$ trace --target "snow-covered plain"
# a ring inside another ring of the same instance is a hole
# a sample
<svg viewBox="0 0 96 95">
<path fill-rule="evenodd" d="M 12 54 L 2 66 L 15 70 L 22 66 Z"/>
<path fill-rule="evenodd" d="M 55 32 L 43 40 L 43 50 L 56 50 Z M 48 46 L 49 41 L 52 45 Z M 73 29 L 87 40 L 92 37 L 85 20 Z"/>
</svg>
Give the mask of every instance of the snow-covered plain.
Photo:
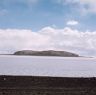
<svg viewBox="0 0 96 95">
<path fill-rule="evenodd" d="M 78 58 L 74 57 L 46 57 L 40 56 L 42 57 L 38 56 L 5 56 L 1 55 L 0 58 L 0 75 L 26 75 L 31 76 L 29 75 L 34 76 L 49 76 L 66 77 L 96 77 L 96 58 L 92 58 L 76 57 Z"/>
</svg>

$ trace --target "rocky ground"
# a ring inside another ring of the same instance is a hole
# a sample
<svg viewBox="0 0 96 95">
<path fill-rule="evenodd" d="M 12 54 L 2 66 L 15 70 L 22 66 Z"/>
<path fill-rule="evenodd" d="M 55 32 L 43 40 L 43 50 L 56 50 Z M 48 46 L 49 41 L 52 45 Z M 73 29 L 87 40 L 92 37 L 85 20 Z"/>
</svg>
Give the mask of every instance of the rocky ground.
<svg viewBox="0 0 96 95">
<path fill-rule="evenodd" d="M 72 78 L 56 77 L 48 77 L 32 76 L 0 76 L 0 95 L 96 95 L 96 78 Z"/>
</svg>

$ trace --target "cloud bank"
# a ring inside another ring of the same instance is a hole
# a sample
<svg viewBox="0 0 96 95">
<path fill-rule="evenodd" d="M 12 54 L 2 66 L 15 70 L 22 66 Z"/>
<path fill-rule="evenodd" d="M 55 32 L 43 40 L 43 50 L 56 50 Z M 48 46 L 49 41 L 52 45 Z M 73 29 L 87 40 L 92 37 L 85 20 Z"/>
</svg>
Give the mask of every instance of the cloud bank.
<svg viewBox="0 0 96 95">
<path fill-rule="evenodd" d="M 18 50 L 24 50 L 28 49 L 33 50 L 50 50 L 48 49 L 55 50 L 63 50 L 73 52 L 81 55 L 92 56 L 96 56 L 96 31 L 92 32 L 87 32 L 89 31 L 83 32 L 76 30 L 74 30 L 68 27 L 63 29 L 57 29 L 50 27 L 46 27 L 42 29 L 36 32 L 35 32 L 31 30 L 25 30 L 21 29 L 23 30 L 15 29 L 0 29 L 0 53 L 12 53 Z"/>
</svg>

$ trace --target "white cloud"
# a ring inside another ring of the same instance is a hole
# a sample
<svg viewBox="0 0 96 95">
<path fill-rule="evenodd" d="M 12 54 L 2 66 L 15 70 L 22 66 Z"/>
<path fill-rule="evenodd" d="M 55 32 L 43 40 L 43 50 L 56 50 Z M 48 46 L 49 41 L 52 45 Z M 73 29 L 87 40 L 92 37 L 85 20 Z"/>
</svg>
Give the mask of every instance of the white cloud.
<svg viewBox="0 0 96 95">
<path fill-rule="evenodd" d="M 74 20 L 71 20 L 67 22 L 67 25 L 72 25 L 73 26 L 79 24 L 79 22 Z"/>
<path fill-rule="evenodd" d="M 59 4 L 64 4 L 62 5 L 69 4 L 73 4 L 78 5 L 78 10 L 81 10 L 81 12 L 86 13 L 91 13 L 89 12 L 94 13 L 96 13 L 96 0 L 56 0 L 55 2 Z"/>
<path fill-rule="evenodd" d="M 83 7 L 87 10 L 85 11 L 96 13 L 96 0 L 80 0 L 80 4 L 84 6 Z M 86 9 L 86 7 L 87 7 L 87 8 Z"/>
<path fill-rule="evenodd" d="M 80 0 L 57 0 L 57 3 L 67 4 L 68 3 L 76 3 Z"/>
<path fill-rule="evenodd" d="M 91 56 L 96 56 L 96 31 L 94 32 L 81 32 L 77 30 L 73 30 L 69 28 L 59 29 L 55 29 L 50 27 L 46 27 L 40 30 L 41 31 L 34 32 L 30 30 L 26 30 L 12 29 L 0 29 L 0 53 L 12 53 L 18 50 L 30 49 L 33 50 L 47 50 L 51 49 L 58 50 L 63 50 L 78 53 L 76 54 Z"/>
</svg>

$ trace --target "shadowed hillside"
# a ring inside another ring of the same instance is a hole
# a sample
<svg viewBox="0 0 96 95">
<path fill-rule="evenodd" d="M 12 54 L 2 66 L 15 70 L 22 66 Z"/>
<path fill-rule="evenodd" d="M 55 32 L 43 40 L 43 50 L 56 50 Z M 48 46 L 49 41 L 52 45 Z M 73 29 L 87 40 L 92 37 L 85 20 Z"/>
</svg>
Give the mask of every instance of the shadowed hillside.
<svg viewBox="0 0 96 95">
<path fill-rule="evenodd" d="M 48 77 L 32 76 L 0 76 L 0 95 L 96 95 L 96 78 L 72 78 L 56 77 Z"/>
<path fill-rule="evenodd" d="M 56 56 L 69 57 L 79 57 L 79 55 L 77 55 L 77 54 L 64 51 L 56 51 L 52 50 L 44 51 L 39 51 L 25 50 L 21 50 L 23 51 L 18 51 L 13 54 L 16 55 L 27 55 L 40 56 Z"/>
</svg>

